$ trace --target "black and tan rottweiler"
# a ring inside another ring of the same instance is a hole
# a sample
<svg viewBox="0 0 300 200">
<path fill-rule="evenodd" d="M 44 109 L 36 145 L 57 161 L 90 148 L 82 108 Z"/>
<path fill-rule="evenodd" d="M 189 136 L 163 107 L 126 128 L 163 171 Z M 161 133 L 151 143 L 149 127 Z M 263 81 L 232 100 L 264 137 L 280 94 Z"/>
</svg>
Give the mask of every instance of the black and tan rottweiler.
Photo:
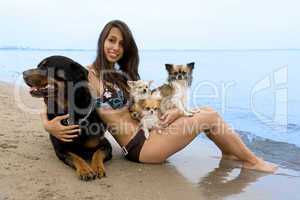
<svg viewBox="0 0 300 200">
<path fill-rule="evenodd" d="M 41 61 L 36 68 L 28 70 L 23 72 L 23 77 L 26 83 L 30 88 L 30 94 L 34 97 L 38 97 L 43 98 L 47 106 L 47 114 L 49 120 L 62 115 L 69 114 L 69 119 L 60 121 L 64 125 L 80 124 L 80 130 L 79 137 L 75 138 L 72 142 L 63 142 L 51 135 L 50 138 L 57 156 L 61 160 L 66 164 L 76 169 L 77 174 L 81 180 L 91 180 L 105 176 L 104 162 L 112 158 L 112 148 L 110 143 L 104 136 L 104 132 L 106 128 L 104 124 L 99 117 L 94 107 L 93 99 L 88 88 L 87 78 L 88 72 L 84 67 L 72 60 L 66 57 L 60 56 L 51 56 Z"/>
</svg>

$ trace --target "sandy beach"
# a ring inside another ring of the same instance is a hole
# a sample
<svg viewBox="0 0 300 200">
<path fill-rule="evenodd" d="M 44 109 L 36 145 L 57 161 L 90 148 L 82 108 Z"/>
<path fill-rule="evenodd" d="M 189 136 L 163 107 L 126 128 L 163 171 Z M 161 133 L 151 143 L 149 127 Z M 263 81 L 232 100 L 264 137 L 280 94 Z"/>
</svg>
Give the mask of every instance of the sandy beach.
<svg viewBox="0 0 300 200">
<path fill-rule="evenodd" d="M 107 177 L 89 182 L 80 181 L 76 176 L 74 171 L 56 158 L 48 137 L 48 133 L 43 130 L 38 112 L 31 112 L 39 109 L 42 104 L 41 99 L 32 98 L 24 87 L 20 89 L 20 98 L 16 98 L 14 86 L 1 82 L 0 87 L 0 188 L 0 200 L 9 199 L 23 200 L 52 199 L 84 199 L 88 200 L 97 199 L 125 200 L 130 199 L 146 200 L 151 199 L 159 200 L 164 199 L 246 199 L 300 199 L 299 189 L 300 185 L 299 173 L 292 170 L 280 168 L 276 174 L 272 175 L 246 170 L 239 169 L 240 163 L 220 159 L 220 153 L 212 143 L 206 140 L 198 138 L 186 148 L 169 159 L 165 164 L 157 165 L 150 165 L 133 163 L 124 159 L 120 153 L 119 147 L 114 143 L 114 159 L 106 163 Z"/>
</svg>

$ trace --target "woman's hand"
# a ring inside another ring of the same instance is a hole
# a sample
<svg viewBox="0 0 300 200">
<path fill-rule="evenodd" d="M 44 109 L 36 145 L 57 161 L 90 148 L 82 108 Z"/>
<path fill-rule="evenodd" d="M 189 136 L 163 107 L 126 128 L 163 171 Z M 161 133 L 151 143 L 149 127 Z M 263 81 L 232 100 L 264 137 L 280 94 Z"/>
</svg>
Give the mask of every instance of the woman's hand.
<svg viewBox="0 0 300 200">
<path fill-rule="evenodd" d="M 160 124 L 162 127 L 166 127 L 180 117 L 184 115 L 183 114 L 179 109 L 172 109 L 167 111 L 161 116 L 160 120 L 161 120 Z"/>
<path fill-rule="evenodd" d="M 51 120 L 48 120 L 46 112 L 42 112 L 41 115 L 41 116 L 45 130 L 58 139 L 64 142 L 72 142 L 74 138 L 78 137 L 78 134 L 80 131 L 79 125 L 73 125 L 65 126 L 61 124 L 61 120 L 66 119 L 70 116 L 68 115 L 58 116 Z"/>
<path fill-rule="evenodd" d="M 88 66 L 88 76 L 89 88 L 91 93 L 94 98 L 95 96 L 95 98 L 100 96 L 101 95 L 103 90 L 100 80 L 97 76 L 95 70 L 90 66 Z"/>
</svg>

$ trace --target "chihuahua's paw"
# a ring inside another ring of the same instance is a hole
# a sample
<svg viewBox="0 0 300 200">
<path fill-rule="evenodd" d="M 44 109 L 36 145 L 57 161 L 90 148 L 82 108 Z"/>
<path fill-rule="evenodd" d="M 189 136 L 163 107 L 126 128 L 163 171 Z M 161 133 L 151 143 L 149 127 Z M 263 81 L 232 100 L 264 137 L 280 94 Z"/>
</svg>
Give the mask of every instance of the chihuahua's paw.
<svg viewBox="0 0 300 200">
<path fill-rule="evenodd" d="M 199 113 L 200 113 L 201 109 L 199 108 L 197 108 L 190 111 L 194 114 Z"/>
<path fill-rule="evenodd" d="M 147 140 L 149 139 L 150 134 L 148 130 L 146 132 L 144 129 L 144 135 Z"/>
<path fill-rule="evenodd" d="M 184 116 L 191 117 L 193 116 L 193 113 L 189 111 L 185 111 L 184 114 Z"/>
</svg>

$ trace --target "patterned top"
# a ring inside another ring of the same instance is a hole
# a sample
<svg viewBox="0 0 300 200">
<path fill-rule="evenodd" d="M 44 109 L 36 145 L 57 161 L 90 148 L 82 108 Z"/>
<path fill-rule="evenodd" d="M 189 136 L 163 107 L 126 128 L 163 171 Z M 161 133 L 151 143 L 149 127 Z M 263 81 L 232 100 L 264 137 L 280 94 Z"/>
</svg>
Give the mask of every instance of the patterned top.
<svg viewBox="0 0 300 200">
<path fill-rule="evenodd" d="M 116 86 L 114 86 L 113 89 L 105 88 L 103 93 L 102 97 L 96 99 L 96 105 L 95 103 L 96 108 L 104 107 L 107 108 L 115 109 L 119 109 L 127 105 L 127 101 L 124 95 L 123 91 Z"/>
</svg>

